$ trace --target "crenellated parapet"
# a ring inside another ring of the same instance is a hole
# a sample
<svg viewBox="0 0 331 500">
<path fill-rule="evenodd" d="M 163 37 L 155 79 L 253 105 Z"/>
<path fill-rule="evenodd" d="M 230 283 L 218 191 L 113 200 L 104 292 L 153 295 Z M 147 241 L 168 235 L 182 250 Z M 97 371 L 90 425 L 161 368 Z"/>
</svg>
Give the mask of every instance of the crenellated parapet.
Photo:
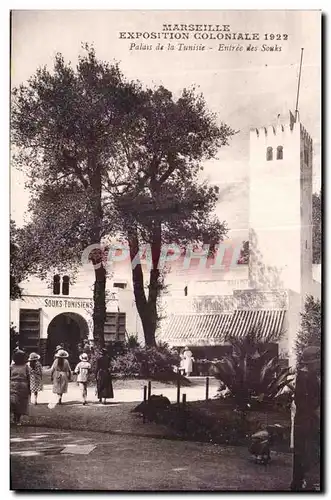
<svg viewBox="0 0 331 500">
<path fill-rule="evenodd" d="M 268 127 L 252 128 L 250 131 L 250 138 L 254 140 L 261 141 L 265 141 L 278 139 L 279 141 L 288 140 L 288 138 L 292 138 L 296 133 L 300 132 L 301 138 L 311 146 L 313 142 L 311 137 L 303 125 L 299 122 L 291 123 L 279 123 L 275 126 L 270 124 Z"/>
<path fill-rule="evenodd" d="M 250 130 L 250 138 L 255 139 L 261 141 L 268 141 L 268 139 L 274 141 L 275 138 L 281 141 L 288 137 L 292 137 L 300 128 L 300 123 L 294 123 L 293 125 L 289 124 L 278 124 L 275 126 L 271 125 L 267 127 L 254 128 Z"/>
<path fill-rule="evenodd" d="M 303 125 L 300 122 L 300 131 L 301 137 L 306 144 L 312 148 L 313 144 L 313 141 L 311 137 Z"/>
</svg>

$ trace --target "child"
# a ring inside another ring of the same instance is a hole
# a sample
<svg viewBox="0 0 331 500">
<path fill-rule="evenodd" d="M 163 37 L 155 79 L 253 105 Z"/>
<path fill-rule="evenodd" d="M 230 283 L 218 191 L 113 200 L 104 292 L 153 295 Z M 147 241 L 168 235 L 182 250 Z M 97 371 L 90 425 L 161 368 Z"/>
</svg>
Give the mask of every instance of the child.
<svg viewBox="0 0 331 500">
<path fill-rule="evenodd" d="M 42 390 L 42 366 L 39 360 L 41 356 L 33 352 L 29 354 L 28 365 L 30 368 L 30 392 L 34 394 L 34 404 L 37 405 L 38 392 Z"/>
<path fill-rule="evenodd" d="M 86 400 L 87 396 L 87 390 L 88 376 L 91 369 L 91 365 L 88 361 L 88 356 L 86 353 L 82 353 L 79 357 L 80 361 L 77 365 L 74 371 L 78 376 L 77 377 L 77 381 L 82 391 L 83 405 L 87 404 Z"/>
<path fill-rule="evenodd" d="M 25 360 L 25 353 L 18 349 L 13 356 L 13 363 L 10 367 L 10 408 L 14 418 L 14 424 L 20 425 L 20 420 L 21 416 L 28 413 L 28 408 L 30 393 L 30 370 Z"/>
</svg>

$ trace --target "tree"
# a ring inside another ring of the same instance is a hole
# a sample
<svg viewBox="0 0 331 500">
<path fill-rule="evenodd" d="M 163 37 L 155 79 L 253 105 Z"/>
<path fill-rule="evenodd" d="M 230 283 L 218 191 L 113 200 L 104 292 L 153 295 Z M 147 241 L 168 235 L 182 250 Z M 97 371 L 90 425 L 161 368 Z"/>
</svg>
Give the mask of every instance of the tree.
<svg viewBox="0 0 331 500">
<path fill-rule="evenodd" d="M 92 48 L 85 46 L 85 55 L 79 58 L 76 69 L 65 63 L 61 54 L 57 54 L 52 73 L 46 67 L 38 69 L 25 85 L 13 89 L 11 123 L 15 166 L 24 169 L 29 179 L 27 185 L 33 197 L 29 206 L 31 221 L 24 233 L 26 246 L 35 256 L 35 271 L 43 278 L 51 268 L 71 268 L 80 264 L 82 252 L 88 245 L 100 243 L 104 235 L 114 230 L 110 207 L 105 204 L 102 192 L 109 183 L 108 171 L 114 168 L 117 156 L 118 135 L 130 127 L 132 110 L 135 106 L 139 106 L 138 95 L 139 85 L 125 80 L 117 65 L 98 61 Z M 100 251 L 96 250 L 89 256 L 95 268 L 94 301 L 94 338 L 100 346 L 104 345 L 106 271 Z"/>
<path fill-rule="evenodd" d="M 306 297 L 304 311 L 301 315 L 301 327 L 298 333 L 295 345 L 296 354 L 298 363 L 300 363 L 304 349 L 307 347 L 312 346 L 321 347 L 322 316 L 321 311 L 321 301 L 310 295 Z"/>
<path fill-rule="evenodd" d="M 131 134 L 120 138 L 122 149 L 122 181 L 129 181 L 133 188 L 123 193 L 115 189 L 109 193 L 117 211 L 122 237 L 128 241 L 131 261 L 141 252 L 144 245 L 148 244 L 151 252 L 151 265 L 148 274 L 148 293 L 145 292 L 145 278 L 140 261 L 132 267 L 133 286 L 137 308 L 142 322 L 146 345 L 155 346 L 155 333 L 158 323 L 158 312 L 157 303 L 164 285 L 164 270 L 159 265 L 163 245 L 175 243 L 183 248 L 186 244 L 198 245 L 202 243 L 213 245 L 222 240 L 227 231 L 226 224 L 220 221 L 212 214 L 218 199 L 218 188 L 199 181 L 198 172 L 203 169 L 202 162 L 215 157 L 219 148 L 227 144 L 233 132 L 228 126 L 222 123 L 218 125 L 216 116 L 208 111 L 203 95 L 197 95 L 194 90 L 184 89 L 178 99 L 174 98 L 171 92 L 162 87 L 146 90 L 144 104 L 136 113 L 135 117 L 137 124 Z"/>
<path fill-rule="evenodd" d="M 184 89 L 177 101 L 165 87 L 145 90 L 139 82 L 127 82 L 117 66 L 98 61 L 92 48 L 86 47 L 86 55 L 80 58 L 76 70 L 64 62 L 62 55 L 57 55 L 52 74 L 45 68 L 39 69 L 27 84 L 14 89 L 12 112 L 13 143 L 18 149 L 15 159 L 17 165 L 25 168 L 29 175 L 29 187 L 33 194 L 29 209 L 33 220 L 25 232 L 33 250 L 39 253 L 36 266 L 40 275 L 51 268 L 79 266 L 82 251 L 89 245 L 102 243 L 111 235 L 118 235 L 129 243 L 131 261 L 135 259 L 146 243 L 151 247 L 152 265 L 149 274 L 148 297 L 145 293 L 144 276 L 140 262 L 132 269 L 133 285 L 137 308 L 143 324 L 146 345 L 155 345 L 155 332 L 159 320 L 157 306 L 164 283 L 165 270 L 158 268 L 163 243 L 175 243 L 180 245 L 204 243 L 215 244 L 226 235 L 226 226 L 212 215 L 218 198 L 218 189 L 197 180 L 202 161 L 214 158 L 219 148 L 227 144 L 233 132 L 226 124 L 218 124 L 215 115 L 209 112 L 204 99 L 193 90 Z M 90 256 L 95 269 L 94 304 L 94 339 L 102 345 L 105 316 L 106 268 L 102 251 L 97 249 Z"/>
<path fill-rule="evenodd" d="M 32 268 L 31 255 L 25 250 L 24 243 L 22 240 L 22 230 L 18 228 L 13 220 L 10 220 L 10 300 L 15 300 L 22 297 L 22 289 L 20 285 L 23 280 L 27 277 L 29 272 Z"/>
<path fill-rule="evenodd" d="M 237 263 L 240 264 L 249 264 L 249 241 L 243 241 L 242 243 L 242 247 L 241 249 L 239 258 Z"/>
<path fill-rule="evenodd" d="M 312 198 L 312 209 L 313 231 L 312 241 L 313 247 L 313 264 L 321 264 L 322 238 L 322 194 L 320 189 L 320 193 L 313 193 Z"/>
<path fill-rule="evenodd" d="M 22 291 L 19 285 L 22 280 L 21 273 L 19 272 L 18 265 L 19 261 L 18 254 L 18 247 L 16 226 L 14 221 L 10 219 L 10 299 L 13 300 L 17 299 L 21 297 Z"/>
</svg>

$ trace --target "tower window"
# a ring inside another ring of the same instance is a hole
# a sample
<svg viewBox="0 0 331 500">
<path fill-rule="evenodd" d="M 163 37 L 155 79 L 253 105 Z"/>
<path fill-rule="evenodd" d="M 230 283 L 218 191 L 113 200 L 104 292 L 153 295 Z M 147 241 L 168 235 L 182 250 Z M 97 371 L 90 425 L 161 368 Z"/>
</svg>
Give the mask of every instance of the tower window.
<svg viewBox="0 0 331 500">
<path fill-rule="evenodd" d="M 114 288 L 126 289 L 127 285 L 126 283 L 116 282 L 114 282 L 113 285 Z"/>
<path fill-rule="evenodd" d="M 185 286 L 184 291 L 184 296 L 186 297 L 188 294 L 188 288 L 189 287 Z"/>
<path fill-rule="evenodd" d="M 282 160 L 283 158 L 283 146 L 278 146 L 277 149 L 277 160 Z"/>
<path fill-rule="evenodd" d="M 67 276 L 63 276 L 62 283 L 62 295 L 69 295 L 69 276 L 65 275 Z"/>
<path fill-rule="evenodd" d="M 273 159 L 273 149 L 272 147 L 268 147 L 267 150 L 267 152 L 266 157 L 267 161 L 272 161 Z"/>
<path fill-rule="evenodd" d="M 60 293 L 60 276 L 58 275 L 54 275 L 53 280 L 53 294 L 55 295 L 59 295 Z"/>
</svg>

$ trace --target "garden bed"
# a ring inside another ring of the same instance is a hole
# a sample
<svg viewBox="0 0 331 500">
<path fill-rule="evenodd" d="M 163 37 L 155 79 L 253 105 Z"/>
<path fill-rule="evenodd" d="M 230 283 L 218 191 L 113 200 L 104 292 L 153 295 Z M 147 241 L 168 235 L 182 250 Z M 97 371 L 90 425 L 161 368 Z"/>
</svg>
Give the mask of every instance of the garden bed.
<svg viewBox="0 0 331 500">
<path fill-rule="evenodd" d="M 249 411 L 244 419 L 240 413 L 235 411 L 232 401 L 220 400 L 217 399 L 209 401 L 199 401 L 187 403 L 184 409 L 182 404 L 179 409 L 176 404 L 158 414 L 157 422 L 168 425 L 176 434 L 184 439 L 236 446 L 244 446 L 248 445 L 251 434 L 272 424 L 281 424 L 284 428 L 283 438 L 272 447 L 277 451 L 289 451 L 290 439 L 290 412 L 269 406 L 264 406 L 259 409 Z"/>
</svg>

